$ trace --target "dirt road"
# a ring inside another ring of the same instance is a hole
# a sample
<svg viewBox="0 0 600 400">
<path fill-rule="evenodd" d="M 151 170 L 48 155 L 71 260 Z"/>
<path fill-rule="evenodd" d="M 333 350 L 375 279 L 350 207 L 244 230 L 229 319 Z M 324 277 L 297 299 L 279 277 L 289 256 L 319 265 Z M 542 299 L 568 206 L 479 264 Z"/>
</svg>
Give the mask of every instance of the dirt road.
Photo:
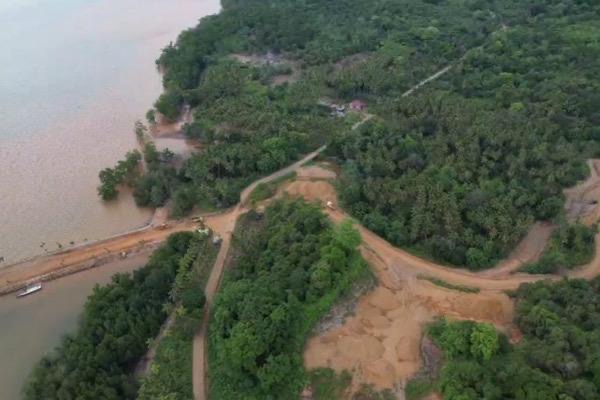
<svg viewBox="0 0 600 400">
<path fill-rule="evenodd" d="M 596 206 L 600 199 L 600 177 L 599 179 L 600 160 L 588 160 L 587 164 L 590 170 L 590 176 L 585 182 L 572 188 L 565 189 L 564 193 L 566 197 L 566 203 L 565 207 L 567 212 L 567 217 L 570 222 L 579 220 L 585 224 L 590 225 L 600 217 L 600 208 Z"/>
<path fill-rule="evenodd" d="M 477 272 L 442 265 L 416 256 L 404 250 L 395 247 L 374 233 L 359 224 L 354 225 L 360 231 L 363 241 L 361 249 L 364 255 L 372 252 L 392 270 L 400 271 L 404 274 L 410 274 L 414 277 L 425 275 L 442 279 L 453 284 L 475 287 L 485 290 L 501 291 L 514 289 L 523 283 L 544 279 L 558 279 L 559 277 L 532 275 L 519 273 L 511 274 L 514 270 L 519 268 L 523 262 L 533 259 L 542 252 L 546 241 L 551 233 L 551 224 L 540 223 L 534 226 L 522 244 L 506 259 L 493 268 L 485 271 Z M 304 197 L 307 201 L 318 201 L 322 204 L 328 201 L 335 201 L 335 190 L 330 183 L 323 181 L 310 181 L 300 182 L 296 181 L 286 186 L 285 191 L 291 195 Z M 592 262 L 573 271 L 569 271 L 565 276 L 574 277 L 584 277 L 589 278 L 600 274 L 600 258 L 596 257 Z M 326 209 L 326 213 L 334 223 L 338 223 L 351 216 L 338 209 L 334 210 Z M 600 247 L 600 241 L 597 240 L 596 248 Z"/>
<path fill-rule="evenodd" d="M 452 67 L 452 65 L 449 65 L 437 72 L 423 80 L 402 94 L 401 97 L 408 97 L 421 87 L 434 80 L 437 79 L 448 72 Z"/>
</svg>

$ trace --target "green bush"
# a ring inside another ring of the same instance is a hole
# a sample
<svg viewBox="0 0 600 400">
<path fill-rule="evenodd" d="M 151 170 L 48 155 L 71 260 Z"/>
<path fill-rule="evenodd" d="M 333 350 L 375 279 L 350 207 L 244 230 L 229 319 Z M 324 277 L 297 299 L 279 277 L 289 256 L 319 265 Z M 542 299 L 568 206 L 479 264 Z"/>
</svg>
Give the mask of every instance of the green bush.
<svg viewBox="0 0 600 400">
<path fill-rule="evenodd" d="M 124 184 L 130 186 L 134 185 L 139 175 L 139 168 L 142 156 L 139 151 L 135 150 L 127 153 L 124 160 L 119 161 L 114 168 L 104 168 L 99 174 L 99 178 L 101 183 L 97 190 L 102 199 L 106 201 L 115 199 L 118 195 L 117 185 Z"/>
<path fill-rule="evenodd" d="M 405 390 L 405 395 L 407 400 L 422 400 L 426 398 L 432 393 L 439 390 L 439 386 L 438 382 L 428 378 L 416 378 L 410 380 L 407 384 Z"/>
<path fill-rule="evenodd" d="M 498 335 L 492 326 L 468 322 L 456 322 L 438 321 L 429 328 L 428 332 L 442 349 L 445 356 L 445 364 L 441 371 L 440 386 L 444 399 L 449 400 L 479 399 L 483 398 L 495 400 L 508 399 L 556 400 L 571 399 L 592 400 L 600 397 L 600 384 L 596 361 L 600 356 L 600 351 L 595 343 L 600 329 L 600 277 L 591 281 L 577 280 L 565 280 L 558 282 L 544 281 L 523 285 L 516 291 L 517 309 L 516 323 L 523 334 L 522 342 L 511 346 L 505 337 Z"/>
<path fill-rule="evenodd" d="M 169 89 L 162 94 L 160 96 L 154 105 L 155 109 L 159 112 L 170 122 L 176 121 L 179 116 L 184 102 L 184 98 L 182 93 L 178 90 L 174 89 Z"/>
<path fill-rule="evenodd" d="M 352 376 L 347 370 L 338 375 L 334 370 L 327 368 L 317 368 L 319 369 L 309 370 L 308 375 L 313 397 L 314 400 L 319 400 L 342 399 L 347 392 L 352 380 Z"/>
</svg>

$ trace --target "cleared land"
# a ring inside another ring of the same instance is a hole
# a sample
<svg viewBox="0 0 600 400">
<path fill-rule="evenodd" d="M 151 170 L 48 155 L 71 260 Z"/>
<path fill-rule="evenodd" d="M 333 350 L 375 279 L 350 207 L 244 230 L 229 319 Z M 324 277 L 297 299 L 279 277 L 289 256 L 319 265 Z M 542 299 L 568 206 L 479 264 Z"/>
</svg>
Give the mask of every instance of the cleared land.
<svg viewBox="0 0 600 400">
<path fill-rule="evenodd" d="M 422 366 L 420 344 L 425 324 L 439 316 L 489 322 L 508 335 L 512 342 L 520 340 L 520 332 L 513 324 L 514 306 L 512 301 L 503 291 L 517 288 L 520 284 L 541 279 L 558 279 L 556 276 L 537 277 L 525 274 L 510 274 L 524 263 L 536 259 L 541 254 L 553 229 L 550 223 L 537 223 L 507 259 L 488 271 L 474 272 L 447 267 L 422 259 L 395 247 L 362 226 L 358 225 L 363 241 L 361 252 L 372 267 L 379 281 L 379 285 L 374 291 L 359 299 L 354 315 L 346 320 L 344 324 L 317 335 L 308 342 L 305 353 L 306 368 L 329 367 L 338 371 L 347 370 L 352 371 L 354 378 L 353 384 L 370 383 L 381 389 L 387 388 L 396 389 L 403 386 Z M 309 201 L 318 201 L 324 204 L 329 200 L 337 204 L 335 190 L 328 181 L 293 181 L 282 190 L 289 195 L 302 197 Z M 570 277 L 592 278 L 600 274 L 599 237 L 596 242 L 596 256 L 590 264 L 569 273 Z M 423 275 L 434 277 L 450 284 L 481 289 L 479 293 L 470 293 L 444 288 L 419 278 Z M 598 174 L 592 173 L 589 179 L 566 193 L 581 193 L 580 187 L 589 188 L 583 191 L 589 195 L 599 180 Z M 333 222 L 338 223 L 349 217 L 343 211 L 324 208 Z M 590 224 L 596 222 L 597 218 L 589 218 L 599 212 L 595 206 L 587 210 L 585 222 Z M 591 161 L 590 166 L 595 165 L 595 161 Z M 303 176 L 300 170 L 298 176 Z"/>
</svg>

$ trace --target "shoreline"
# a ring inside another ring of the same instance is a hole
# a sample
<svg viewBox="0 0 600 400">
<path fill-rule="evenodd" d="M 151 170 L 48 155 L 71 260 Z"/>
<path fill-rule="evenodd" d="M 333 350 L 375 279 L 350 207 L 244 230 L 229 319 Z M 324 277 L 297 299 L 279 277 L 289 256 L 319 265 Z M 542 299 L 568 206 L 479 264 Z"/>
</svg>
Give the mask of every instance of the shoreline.
<svg viewBox="0 0 600 400">
<path fill-rule="evenodd" d="M 192 220 L 197 217 L 206 218 L 232 212 L 231 208 L 210 212 L 193 214 L 183 220 L 170 220 L 162 215 L 164 208 L 157 208 L 149 223 L 142 227 L 91 242 L 74 246 L 64 250 L 31 258 L 0 269 L 0 297 L 13 293 L 34 282 L 47 282 L 61 278 L 128 258 L 143 255 L 149 255 L 169 236 L 174 233 L 193 230 L 198 227 L 198 223 Z M 165 228 L 160 227 L 164 223 L 169 225 Z"/>
<path fill-rule="evenodd" d="M 34 262 L 46 257 L 54 256 L 71 252 L 82 248 L 88 246 L 112 239 L 115 239 L 122 236 L 138 232 L 151 228 L 154 218 L 154 214 L 148 223 L 135 228 L 99 239 L 95 239 L 66 246 L 61 249 L 52 250 L 42 254 L 35 255 L 18 260 L 0 267 L 0 277 L 5 270 L 14 268 L 20 265 Z"/>
<path fill-rule="evenodd" d="M 110 263 L 118 259 L 122 259 L 152 251 L 169 235 L 176 232 L 195 229 L 196 224 L 188 220 L 178 221 L 171 221 L 171 225 L 165 229 L 155 228 L 152 220 L 147 225 L 127 232 L 91 242 L 74 246 L 68 249 L 31 258 L 0 269 L 0 296 L 6 295 L 19 290 L 28 284 L 35 281 L 46 282 Z"/>
<path fill-rule="evenodd" d="M 3 282 L 3 276 L 12 274 L 19 275 L 25 268 L 34 269 L 38 263 L 41 269 L 45 262 L 52 262 L 54 258 L 67 257 L 77 251 L 84 251 L 103 244 L 109 244 L 114 241 L 123 240 L 130 236 L 154 229 L 162 224 L 167 223 L 173 226 L 186 221 L 187 219 L 181 221 L 169 220 L 165 207 L 154 208 L 151 217 L 142 225 L 113 235 L 98 239 L 82 242 L 44 253 L 25 258 L 0 267 L 0 297 L 17 291 L 36 281 L 47 282 L 80 272 L 115 261 L 121 255 L 110 252 L 103 256 L 94 255 L 88 260 L 54 268 L 49 272 L 41 273 L 12 281 L 6 278 Z M 186 140 L 180 127 L 187 121 L 183 119 L 173 124 L 158 123 L 152 127 L 152 141 L 171 138 Z M 138 255 L 146 251 L 153 251 L 157 246 L 158 241 L 148 247 L 142 244 L 122 250 L 126 253 L 125 258 L 130 255 Z M 167 132 L 162 135 L 155 134 L 166 128 Z M 188 109 L 187 114 L 188 121 L 191 113 Z M 172 129 L 174 124 L 177 129 Z"/>
</svg>

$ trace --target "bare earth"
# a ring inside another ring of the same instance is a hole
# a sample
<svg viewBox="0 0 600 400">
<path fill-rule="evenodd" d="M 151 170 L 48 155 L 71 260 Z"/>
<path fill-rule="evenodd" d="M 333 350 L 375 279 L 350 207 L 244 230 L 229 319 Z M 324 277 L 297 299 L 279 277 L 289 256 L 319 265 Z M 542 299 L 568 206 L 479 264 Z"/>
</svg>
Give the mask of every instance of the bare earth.
<svg viewBox="0 0 600 400">
<path fill-rule="evenodd" d="M 157 123 L 152 125 L 150 128 L 150 132 L 154 138 L 184 138 L 183 132 L 183 127 L 184 125 L 193 121 L 193 117 L 191 109 L 188 107 L 186 107 L 178 120 L 174 122 L 170 122 L 165 119 L 159 115 L 157 117 Z"/>
</svg>

